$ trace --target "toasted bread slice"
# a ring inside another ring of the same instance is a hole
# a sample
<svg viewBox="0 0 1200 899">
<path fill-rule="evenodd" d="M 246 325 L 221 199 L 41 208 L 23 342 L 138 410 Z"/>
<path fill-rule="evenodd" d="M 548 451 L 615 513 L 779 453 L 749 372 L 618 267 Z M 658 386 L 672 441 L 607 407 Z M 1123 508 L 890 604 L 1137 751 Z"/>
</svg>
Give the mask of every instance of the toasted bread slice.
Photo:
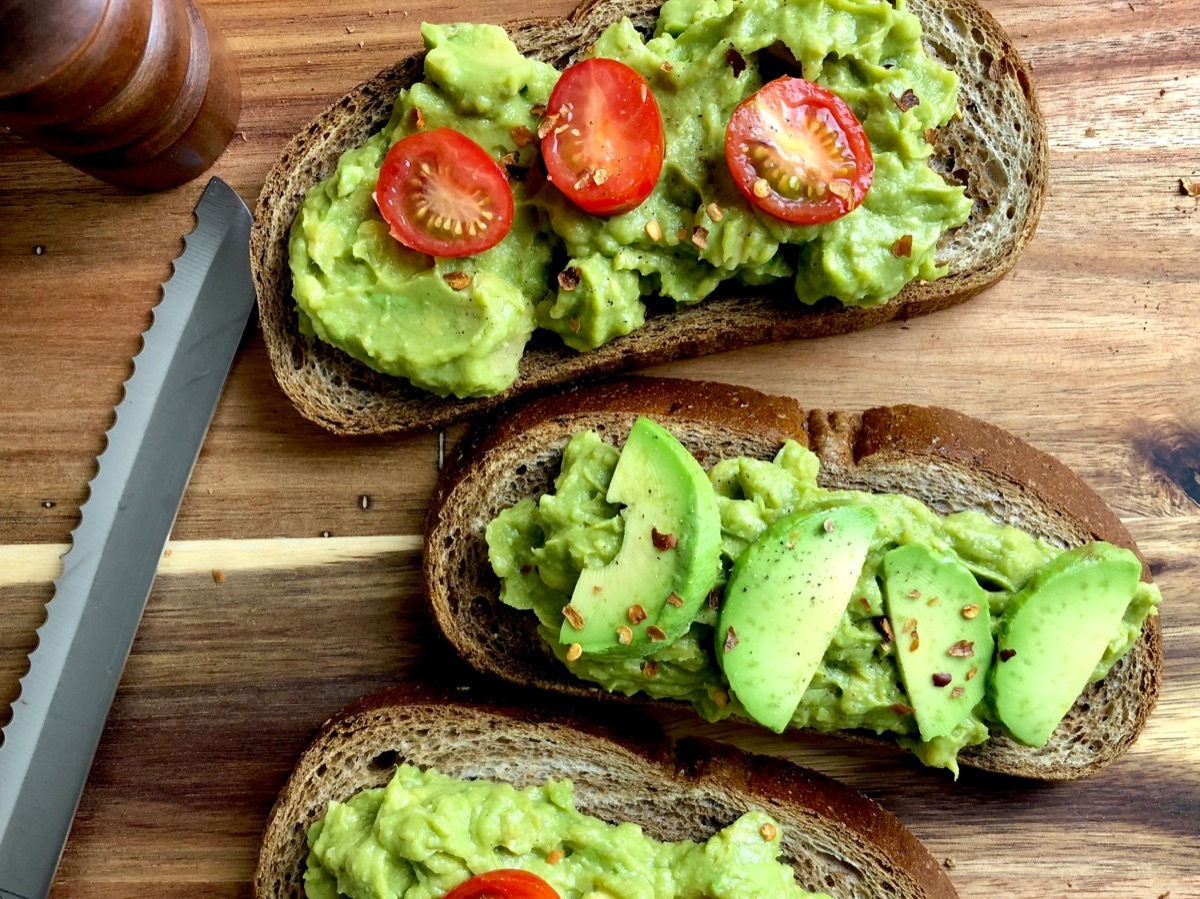
<svg viewBox="0 0 1200 899">
<path fill-rule="evenodd" d="M 943 513 L 974 509 L 1064 547 L 1101 539 L 1138 552 L 1131 535 L 1104 501 L 1066 466 L 997 427 L 946 409 L 914 406 L 877 407 L 858 414 L 803 410 L 794 400 L 722 384 L 654 378 L 631 378 L 537 399 L 506 415 L 495 429 L 479 427 L 465 438 L 438 482 L 426 524 L 425 586 L 436 620 L 458 653 L 480 671 L 521 684 L 578 696 L 597 696 L 597 687 L 572 676 L 538 639 L 535 617 L 503 606 L 489 560 L 484 528 L 498 512 L 522 498 L 551 490 L 567 440 L 578 430 L 593 429 L 620 446 L 637 415 L 646 414 L 663 423 L 707 467 L 724 456 L 743 455 L 771 459 L 786 438 L 795 440 L 819 455 L 822 486 L 908 494 Z M 1100 681 L 1088 687 L 1045 747 L 1034 750 L 996 733 L 984 744 L 959 753 L 960 763 L 995 772 L 1047 780 L 1068 780 L 1092 774 L 1121 756 L 1136 739 L 1156 702 L 1163 664 L 1159 618 L 1150 617 L 1133 649 Z M 844 732 L 850 739 L 887 742 L 873 735 Z"/>
<path fill-rule="evenodd" d="M 386 785 L 399 763 L 432 768 L 459 778 L 482 778 L 523 787 L 565 778 L 573 780 L 578 810 L 613 823 L 633 821 L 658 840 L 703 840 L 750 809 L 764 810 L 782 825 L 783 860 L 793 865 L 800 885 L 845 899 L 953 899 L 958 893 L 926 849 L 888 812 L 855 791 L 831 779 L 780 760 L 749 754 L 705 740 L 684 740 L 673 746 L 650 719 L 625 713 L 618 724 L 606 727 L 561 710 L 547 711 L 543 699 L 505 707 L 470 698 L 466 693 L 410 685 L 363 698 L 326 723 L 302 756 L 276 802 L 265 829 L 255 879 L 256 899 L 302 897 L 307 828 L 324 813 L 330 799 L 343 801 L 362 789 Z"/>
<path fill-rule="evenodd" d="M 948 179 L 964 184 L 975 205 L 968 221 L 945 236 L 937 257 L 950 273 L 937 281 L 909 283 L 890 303 L 871 308 L 847 308 L 830 300 L 808 308 L 797 302 L 786 284 L 773 292 L 743 290 L 715 296 L 697 305 L 649 315 L 645 327 L 584 354 L 565 347 L 553 335 L 537 334 L 527 348 L 516 382 L 501 395 L 476 400 L 443 399 L 373 370 L 339 350 L 301 332 L 292 295 L 287 236 L 307 190 L 333 170 L 340 153 L 363 142 L 387 121 L 397 92 L 421 78 L 423 53 L 415 54 L 349 92 L 290 141 L 265 180 L 255 213 L 250 249 L 261 324 L 273 372 L 282 390 L 304 416 L 335 432 L 351 434 L 391 433 L 433 428 L 477 414 L 519 394 L 604 373 L 784 339 L 830 335 L 936 311 L 969 298 L 1007 274 L 1034 233 L 1047 187 L 1047 133 L 1028 69 L 999 25 L 975 0 L 913 0 L 907 5 L 925 24 L 927 51 L 961 76 L 960 118 L 939 131 L 931 164 Z M 561 67 L 593 42 L 604 27 L 626 15 L 647 31 L 657 18 L 657 0 L 588 0 L 567 18 L 516 22 L 507 27 L 521 51 Z"/>
</svg>

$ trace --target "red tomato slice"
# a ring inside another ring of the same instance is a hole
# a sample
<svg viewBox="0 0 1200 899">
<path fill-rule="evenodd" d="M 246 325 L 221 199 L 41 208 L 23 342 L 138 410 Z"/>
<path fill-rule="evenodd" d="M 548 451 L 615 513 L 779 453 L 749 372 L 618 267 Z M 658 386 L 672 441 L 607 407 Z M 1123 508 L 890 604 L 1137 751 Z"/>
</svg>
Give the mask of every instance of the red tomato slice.
<svg viewBox="0 0 1200 899">
<path fill-rule="evenodd" d="M 406 136 L 391 147 L 383 162 L 373 197 L 395 240 L 416 251 L 442 257 L 470 256 L 495 246 L 511 230 L 514 208 L 513 196 L 505 172 L 483 147 L 459 132 L 447 127 Z"/>
<path fill-rule="evenodd" d="M 542 139 L 541 150 L 549 180 L 574 203 L 587 212 L 605 216 L 626 212 L 639 206 L 652 192 L 661 171 L 664 152 L 663 129 L 658 105 L 645 79 L 624 63 L 597 56 L 565 69 L 549 98 L 546 115 L 551 127 Z"/>
<path fill-rule="evenodd" d="M 862 201 L 872 181 L 874 164 L 870 146 L 859 120 L 839 97 L 808 80 L 783 76 L 765 85 L 736 107 L 726 130 L 726 161 L 738 187 L 751 203 L 779 218 L 798 224 L 816 224 L 831 221 L 852 212 Z"/>
<path fill-rule="evenodd" d="M 444 899 L 559 899 L 559 893 L 545 881 L 536 875 L 519 869 L 500 869 L 473 876 L 447 893 Z"/>
</svg>

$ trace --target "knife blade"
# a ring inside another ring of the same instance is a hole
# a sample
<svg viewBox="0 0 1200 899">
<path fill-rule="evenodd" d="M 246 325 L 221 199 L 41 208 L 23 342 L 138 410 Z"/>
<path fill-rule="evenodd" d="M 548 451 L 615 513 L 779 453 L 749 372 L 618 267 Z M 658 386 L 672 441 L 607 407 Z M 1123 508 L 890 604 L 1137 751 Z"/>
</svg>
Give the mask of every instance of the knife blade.
<svg viewBox="0 0 1200 899">
<path fill-rule="evenodd" d="M 255 301 L 249 259 L 250 213 L 235 191 L 218 178 L 211 179 L 195 209 L 196 224 L 166 283 L 118 406 L 68 550 L 24 677 L 0 746 L 0 898 L 29 899 L 47 896 L 169 534 Z"/>
</svg>

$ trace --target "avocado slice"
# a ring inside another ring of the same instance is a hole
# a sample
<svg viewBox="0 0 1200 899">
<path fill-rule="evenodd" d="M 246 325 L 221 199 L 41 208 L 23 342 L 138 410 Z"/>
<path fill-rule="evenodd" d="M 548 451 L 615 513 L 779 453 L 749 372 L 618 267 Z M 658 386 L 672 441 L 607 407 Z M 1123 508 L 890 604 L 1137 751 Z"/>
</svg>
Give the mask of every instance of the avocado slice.
<svg viewBox="0 0 1200 899">
<path fill-rule="evenodd" d="M 738 559 L 731 573 L 718 619 L 716 653 L 731 690 L 752 719 L 779 733 L 786 728 L 825 653 L 862 572 L 876 526 L 876 515 L 865 507 L 847 506 L 820 512 L 786 516 L 773 523 Z"/>
<path fill-rule="evenodd" d="M 618 459 L 607 493 L 608 503 L 623 504 L 624 528 L 621 546 L 612 561 L 600 568 L 583 570 L 575 586 L 560 631 L 560 642 L 580 652 L 615 658 L 642 657 L 670 643 L 687 631 L 719 574 L 721 529 L 716 494 L 700 464 L 674 436 L 650 419 L 642 417 L 636 421 Z"/>
<path fill-rule="evenodd" d="M 1142 567 L 1134 553 L 1101 541 L 1066 551 L 1038 572 L 1009 602 L 1000 619 L 997 635 L 997 659 L 989 680 L 989 698 L 994 711 L 1014 739 L 1033 747 L 1043 746 L 1084 689 L 1117 628 L 1140 579 Z"/>
<path fill-rule="evenodd" d="M 984 697 L 987 674 L 992 664 L 994 645 L 991 630 L 988 596 L 967 567 L 953 557 L 938 554 L 921 544 L 897 546 L 885 555 L 881 567 L 888 621 L 900 672 L 923 741 L 950 734 Z"/>
</svg>

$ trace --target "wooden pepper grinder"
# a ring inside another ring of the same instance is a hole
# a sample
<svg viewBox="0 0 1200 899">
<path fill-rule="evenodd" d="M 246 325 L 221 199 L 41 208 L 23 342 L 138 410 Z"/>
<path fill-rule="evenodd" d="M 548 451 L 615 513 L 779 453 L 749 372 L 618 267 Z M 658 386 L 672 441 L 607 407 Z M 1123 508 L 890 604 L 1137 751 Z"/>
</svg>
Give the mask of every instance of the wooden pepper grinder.
<svg viewBox="0 0 1200 899">
<path fill-rule="evenodd" d="M 0 123 L 56 156 L 103 181 L 134 190 L 153 191 L 181 185 L 207 170 L 225 148 L 233 135 L 241 105 L 240 83 L 235 60 L 226 42 L 193 0 L 0 0 Z"/>
</svg>

